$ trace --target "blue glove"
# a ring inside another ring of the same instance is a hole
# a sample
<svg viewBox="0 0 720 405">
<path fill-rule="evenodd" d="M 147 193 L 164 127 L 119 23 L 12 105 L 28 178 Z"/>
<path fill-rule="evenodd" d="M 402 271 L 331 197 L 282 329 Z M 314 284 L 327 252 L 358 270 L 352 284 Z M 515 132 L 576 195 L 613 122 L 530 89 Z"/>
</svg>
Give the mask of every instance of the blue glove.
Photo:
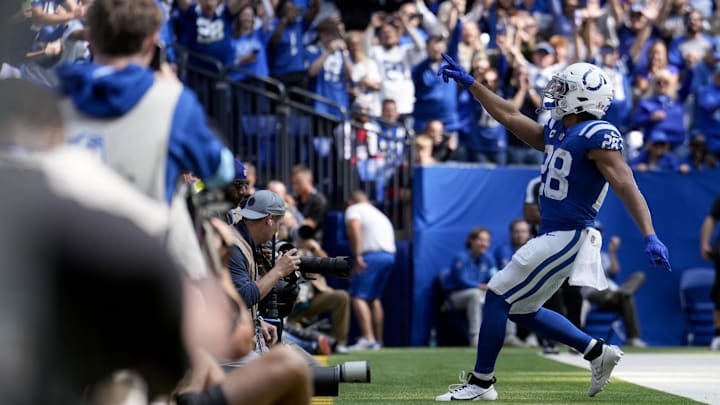
<svg viewBox="0 0 720 405">
<path fill-rule="evenodd" d="M 672 271 L 669 261 L 669 255 L 667 247 L 661 242 L 655 234 L 652 234 L 645 237 L 645 252 L 652 266 L 663 265 L 666 270 Z"/>
<path fill-rule="evenodd" d="M 443 81 L 447 83 L 449 78 L 453 79 L 457 82 L 465 87 L 468 87 L 473 84 L 475 80 L 472 75 L 468 73 L 447 54 L 441 54 L 446 64 L 441 66 L 438 72 L 438 76 L 442 77 Z"/>
</svg>

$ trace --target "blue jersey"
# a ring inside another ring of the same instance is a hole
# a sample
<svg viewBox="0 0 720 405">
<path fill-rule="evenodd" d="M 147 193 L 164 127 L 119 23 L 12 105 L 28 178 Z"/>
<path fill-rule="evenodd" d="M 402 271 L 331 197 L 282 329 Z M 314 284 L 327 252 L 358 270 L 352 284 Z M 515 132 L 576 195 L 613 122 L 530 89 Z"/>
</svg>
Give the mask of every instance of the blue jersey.
<svg viewBox="0 0 720 405">
<path fill-rule="evenodd" d="M 592 226 L 595 218 L 606 196 L 608 185 L 605 179 L 596 166 L 595 162 L 587 158 L 587 153 L 593 149 L 621 151 L 623 147 L 622 136 L 616 127 L 606 121 L 592 120 L 579 123 L 569 128 L 565 128 L 562 122 L 551 119 L 544 127 L 545 156 L 541 169 L 540 206 L 540 234 L 556 231 L 582 229 Z"/>
<path fill-rule="evenodd" d="M 260 27 L 246 35 L 242 35 L 237 38 L 233 38 L 232 42 L 234 50 L 234 60 L 233 65 L 243 69 L 249 71 L 258 76 L 268 76 L 269 72 L 266 51 L 266 42 Z M 230 77 L 234 80 L 242 80 L 246 78 L 244 74 L 239 72 L 231 72 Z M 239 62 L 249 54 L 255 54 L 256 56 L 254 61 L 242 64 Z"/>
<path fill-rule="evenodd" d="M 347 110 L 349 106 L 348 82 L 345 72 L 345 65 L 341 51 L 335 51 L 328 56 L 325 60 L 322 67 L 318 73 L 311 81 L 311 85 L 310 89 L 316 93 L 332 101 Z M 317 112 L 330 114 L 342 119 L 341 114 L 338 109 L 321 102 L 314 102 L 314 108 Z M 306 51 L 306 57 L 310 65 L 319 58 L 323 51 L 318 45 L 310 45 Z"/>
<path fill-rule="evenodd" d="M 231 43 L 232 35 L 232 26 L 234 17 L 230 12 L 229 8 L 224 4 L 220 4 L 216 9 L 214 14 L 208 16 L 202 13 L 202 8 L 198 5 L 191 5 L 182 16 L 181 23 L 183 33 L 181 37 L 190 51 L 196 52 L 220 61 L 223 66 L 229 66 L 234 60 L 234 54 Z"/>
<path fill-rule="evenodd" d="M 446 291 L 453 291 L 472 288 L 477 288 L 479 285 L 488 283 L 491 278 L 497 271 L 496 263 L 489 252 L 477 257 L 472 256 L 468 250 L 464 250 L 453 256 L 452 266 L 445 282 L 445 286 Z"/>
<path fill-rule="evenodd" d="M 302 41 L 304 29 L 302 16 L 299 16 L 295 21 L 287 24 L 277 44 L 269 46 L 269 67 L 272 76 L 282 76 L 293 73 L 301 72 L 306 70 L 305 61 L 305 51 Z M 273 29 L 269 32 L 273 32 L 279 23 L 279 19 L 275 19 Z"/>
</svg>

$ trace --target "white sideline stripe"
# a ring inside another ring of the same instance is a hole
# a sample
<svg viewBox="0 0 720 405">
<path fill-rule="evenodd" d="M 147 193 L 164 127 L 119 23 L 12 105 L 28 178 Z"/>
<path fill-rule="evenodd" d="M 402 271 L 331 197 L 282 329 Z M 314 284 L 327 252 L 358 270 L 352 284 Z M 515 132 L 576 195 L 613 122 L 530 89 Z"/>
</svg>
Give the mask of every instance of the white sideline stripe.
<svg viewBox="0 0 720 405">
<path fill-rule="evenodd" d="M 720 405 L 720 353 L 711 353 L 706 354 L 696 353 L 689 354 L 675 353 L 625 353 L 612 375 L 612 379 L 618 378 L 628 382 L 691 399 L 711 405 Z M 546 355 L 545 358 L 587 369 L 589 370 L 589 363 L 580 356 L 567 353 L 562 353 L 558 355 Z M 614 389 L 611 383 L 606 390 Z"/>
</svg>

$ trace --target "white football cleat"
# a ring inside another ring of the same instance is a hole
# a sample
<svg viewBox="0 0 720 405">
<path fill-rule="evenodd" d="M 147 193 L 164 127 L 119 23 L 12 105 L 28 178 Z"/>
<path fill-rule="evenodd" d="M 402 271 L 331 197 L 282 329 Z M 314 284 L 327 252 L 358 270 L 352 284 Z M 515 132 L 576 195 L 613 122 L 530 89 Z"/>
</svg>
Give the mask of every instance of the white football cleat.
<svg viewBox="0 0 720 405">
<path fill-rule="evenodd" d="M 602 391 L 609 382 L 611 374 L 613 370 L 620 360 L 624 353 L 616 346 L 612 345 L 604 344 L 602 348 L 602 354 L 593 360 L 592 359 L 590 367 L 592 374 L 588 394 L 591 397 Z"/>
</svg>

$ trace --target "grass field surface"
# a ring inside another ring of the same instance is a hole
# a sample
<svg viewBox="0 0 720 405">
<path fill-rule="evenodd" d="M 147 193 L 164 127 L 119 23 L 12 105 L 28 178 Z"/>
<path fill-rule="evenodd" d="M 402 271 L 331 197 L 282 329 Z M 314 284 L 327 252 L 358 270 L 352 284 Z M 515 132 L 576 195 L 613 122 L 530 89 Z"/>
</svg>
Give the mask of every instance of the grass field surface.
<svg viewBox="0 0 720 405">
<path fill-rule="evenodd" d="M 336 405 L 363 404 L 432 404 L 435 396 L 446 392 L 449 384 L 458 383 L 459 370 L 471 371 L 475 361 L 475 350 L 467 348 L 388 348 L 380 351 L 366 351 L 340 356 L 332 356 L 327 359 L 329 365 L 355 360 L 368 360 L 371 367 L 371 384 L 341 383 L 339 397 L 318 399 L 315 403 L 332 403 Z M 505 348 L 501 353 L 495 373 L 498 381 L 495 386 L 499 395 L 497 403 L 508 404 L 575 404 L 592 403 L 615 404 L 699 404 L 692 400 L 613 379 L 605 390 L 592 399 L 586 395 L 591 375 L 589 371 L 556 362 L 539 355 L 539 349 Z M 687 352 L 692 348 L 652 349 L 653 352 Z"/>
</svg>

